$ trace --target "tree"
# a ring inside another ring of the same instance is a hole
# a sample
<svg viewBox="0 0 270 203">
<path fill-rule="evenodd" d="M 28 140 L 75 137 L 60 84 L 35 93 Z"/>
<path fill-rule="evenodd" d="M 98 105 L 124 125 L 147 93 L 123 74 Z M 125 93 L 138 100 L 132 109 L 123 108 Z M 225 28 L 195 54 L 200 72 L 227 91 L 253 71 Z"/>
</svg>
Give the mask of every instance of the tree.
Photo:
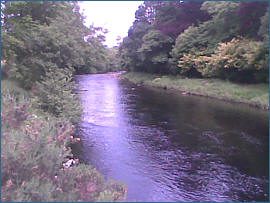
<svg viewBox="0 0 270 203">
<path fill-rule="evenodd" d="M 131 70 L 136 70 L 140 71 L 143 70 L 142 67 L 142 62 L 137 51 L 141 46 L 143 42 L 143 36 L 151 29 L 151 25 L 147 22 L 146 21 L 145 23 L 143 18 L 141 23 L 141 21 L 136 21 L 134 22 L 132 27 L 129 29 L 128 33 L 128 37 L 124 38 L 122 43 L 119 48 L 119 50 L 120 54 L 123 59 L 121 64 L 125 67 L 130 67 Z"/>
<path fill-rule="evenodd" d="M 129 31 L 128 37 L 124 39 L 119 49 L 123 64 L 124 67 L 129 67 L 130 70 L 169 73 L 175 73 L 175 67 L 171 68 L 168 63 L 170 58 L 169 54 L 176 38 L 178 34 L 182 32 L 189 26 L 206 20 L 209 18 L 209 14 L 205 11 L 200 10 L 202 2 L 175 2 L 153 1 L 146 1 L 137 9 L 135 16 L 136 19 Z"/>
<path fill-rule="evenodd" d="M 129 31 L 129 35 L 123 41 L 119 50 L 121 54 L 122 62 L 128 70 L 140 71 L 164 74 L 183 74 L 189 77 L 209 77 L 207 76 L 221 77 L 221 72 L 227 74 L 224 78 L 235 78 L 232 80 L 245 81 L 260 81 L 258 78 L 262 78 L 261 81 L 267 81 L 265 76 L 268 56 L 268 18 L 265 13 L 268 3 L 264 2 L 252 2 L 216 1 L 196 2 L 146 1 L 138 9 L 136 13 L 136 19 Z M 228 61 L 224 62 L 232 68 L 222 71 L 221 65 L 213 66 L 205 68 L 210 59 L 212 64 L 214 59 L 222 61 L 222 57 L 217 57 L 218 54 L 224 54 L 236 63 L 242 60 L 247 61 L 245 68 L 238 68 L 239 64 L 235 66 Z M 224 43 L 228 43 L 225 49 L 219 53 L 217 52 Z M 228 49 L 232 49 L 236 51 L 235 55 L 226 51 Z M 233 47 L 232 43 L 236 43 L 239 47 Z M 234 41 L 231 40 L 235 39 L 242 39 L 246 40 Z M 259 41 L 265 39 L 265 44 Z M 177 68 L 180 62 L 181 69 Z M 249 80 L 245 75 L 250 75 Z M 245 41 L 248 45 L 244 45 Z"/>
<path fill-rule="evenodd" d="M 163 34 L 167 35 L 176 40 L 177 36 L 190 26 L 193 25 L 197 26 L 200 22 L 202 22 L 206 21 L 210 19 L 210 15 L 205 11 L 200 9 L 203 2 L 175 2 L 171 1 L 173 2 L 163 2 L 162 6 L 158 6 L 157 8 L 156 15 L 156 20 L 154 24 L 156 29 L 160 30 Z"/>
<path fill-rule="evenodd" d="M 259 28 L 261 23 L 260 18 L 266 13 L 268 13 L 268 2 L 241 2 L 240 6 L 238 7 L 236 11 L 239 16 L 239 20 L 240 24 L 239 29 L 239 35 L 244 36 L 251 38 L 255 38 L 258 37 L 257 32 Z"/>
<path fill-rule="evenodd" d="M 3 71 L 11 78 L 18 80 L 24 88 L 30 89 L 48 70 L 59 69 L 67 69 L 73 72 L 77 71 L 82 73 L 91 72 L 105 72 L 107 67 L 103 62 L 106 61 L 107 53 L 106 49 L 103 45 L 104 37 L 101 33 L 105 32 L 102 28 L 86 27 L 83 23 L 85 18 L 79 11 L 79 5 L 75 2 L 7 2 L 3 10 L 4 18 L 4 25 L 2 29 L 2 58 L 8 62 Z"/>
<path fill-rule="evenodd" d="M 168 70 L 166 65 L 168 62 L 169 58 L 168 53 L 171 47 L 173 40 L 173 39 L 167 36 L 164 36 L 160 31 L 156 30 L 151 30 L 146 34 L 144 35 L 143 40 L 142 46 L 136 51 L 140 54 L 140 59 L 144 65 L 145 69 L 145 71 L 149 72 L 160 73 L 168 73 Z"/>
</svg>

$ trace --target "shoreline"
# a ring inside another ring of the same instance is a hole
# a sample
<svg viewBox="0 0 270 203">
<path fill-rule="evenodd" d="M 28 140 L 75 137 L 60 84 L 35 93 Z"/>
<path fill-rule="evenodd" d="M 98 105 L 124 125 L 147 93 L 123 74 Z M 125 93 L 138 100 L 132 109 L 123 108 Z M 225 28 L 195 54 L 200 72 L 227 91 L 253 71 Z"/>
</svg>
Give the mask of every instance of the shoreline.
<svg viewBox="0 0 270 203">
<path fill-rule="evenodd" d="M 269 103 L 268 106 L 265 105 L 248 102 L 236 100 L 228 98 L 223 98 L 205 94 L 198 93 L 180 89 L 162 85 L 156 84 L 153 83 L 154 80 L 159 79 L 158 75 L 151 74 L 151 75 L 154 79 L 153 78 L 152 82 L 148 80 L 144 80 L 142 79 L 139 81 L 134 80 L 134 76 L 132 81 L 132 79 L 127 75 L 131 73 L 123 73 L 125 74 L 121 74 L 120 79 L 129 81 L 130 82 L 140 86 L 143 86 L 147 88 L 154 88 L 163 89 L 170 92 L 177 94 L 188 95 L 203 97 L 215 100 L 217 100 L 234 104 L 241 104 L 246 105 L 259 109 L 266 111 L 270 110 L 269 109 Z M 188 80 L 192 80 L 194 79 L 190 79 Z M 153 77 L 158 77 L 156 78 Z"/>
</svg>

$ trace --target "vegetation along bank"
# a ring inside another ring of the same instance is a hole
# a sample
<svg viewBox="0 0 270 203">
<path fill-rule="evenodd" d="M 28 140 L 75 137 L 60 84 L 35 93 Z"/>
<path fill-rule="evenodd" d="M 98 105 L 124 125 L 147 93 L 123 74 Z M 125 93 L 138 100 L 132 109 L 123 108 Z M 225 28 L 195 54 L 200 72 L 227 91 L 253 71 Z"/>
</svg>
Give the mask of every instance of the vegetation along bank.
<svg viewBox="0 0 270 203">
<path fill-rule="evenodd" d="M 264 109 L 269 109 L 269 97 L 268 84 L 238 84 L 218 79 L 194 79 L 186 78 L 182 76 L 163 75 L 144 73 L 134 72 L 123 74 L 122 73 L 121 78 L 126 79 L 136 84 L 148 86 L 161 88 L 169 90 L 175 90 L 180 92 L 185 95 L 193 95 L 209 97 L 217 99 L 231 102 L 242 103 L 257 107 Z"/>
<path fill-rule="evenodd" d="M 119 46 L 120 63 L 127 71 L 137 73 L 129 73 L 123 77 L 137 83 L 143 83 L 152 86 L 159 86 L 183 91 L 190 94 L 200 95 L 258 106 L 262 108 L 269 108 L 269 101 L 268 92 L 269 70 L 269 2 L 206 1 L 202 2 L 146 1 L 136 10 L 135 20 L 129 30 L 127 36 Z"/>
<path fill-rule="evenodd" d="M 269 53 L 268 2 L 207 1 L 203 2 L 157 1 L 144 1 L 135 14 L 135 20 L 119 47 L 109 48 L 103 45 L 105 32 L 104 28 L 83 25 L 85 18 L 81 13 L 77 2 L 42 1 L 38 2 L 24 1 L 4 1 L 0 3 L 2 8 L 1 23 L 1 49 L 1 123 L 2 127 L 1 132 L 1 194 L 2 201 L 121 201 L 126 193 L 126 188 L 121 184 L 105 181 L 101 174 L 91 167 L 77 163 L 71 154 L 70 144 L 80 140 L 74 138 L 82 110 L 79 99 L 75 93 L 74 75 L 79 74 L 126 70 L 131 73 L 122 76 L 134 82 L 154 86 L 159 86 L 183 91 L 187 94 L 196 94 L 255 105 L 268 109 Z"/>
<path fill-rule="evenodd" d="M 79 98 L 74 92 L 75 86 L 73 76 L 78 73 L 89 73 L 106 72 L 114 65 L 110 58 L 115 54 L 101 44 L 104 37 L 100 35 L 93 37 L 97 31 L 101 31 L 101 28 L 87 27 L 83 24 L 84 17 L 79 13 L 79 8 L 77 2 L 56 2 L 52 1 L 26 2 L 2 2 L 2 24 L 1 28 L 2 48 L 1 73 L 2 73 L 1 90 L 1 200 L 19 202 L 32 201 L 36 202 L 81 201 L 87 202 L 92 201 L 120 201 L 125 197 L 126 189 L 124 185 L 118 183 L 105 181 L 104 177 L 95 169 L 88 165 L 78 164 L 79 160 L 74 159 L 70 145 L 81 140 L 76 137 L 76 126 L 79 121 L 82 110 Z"/>
</svg>

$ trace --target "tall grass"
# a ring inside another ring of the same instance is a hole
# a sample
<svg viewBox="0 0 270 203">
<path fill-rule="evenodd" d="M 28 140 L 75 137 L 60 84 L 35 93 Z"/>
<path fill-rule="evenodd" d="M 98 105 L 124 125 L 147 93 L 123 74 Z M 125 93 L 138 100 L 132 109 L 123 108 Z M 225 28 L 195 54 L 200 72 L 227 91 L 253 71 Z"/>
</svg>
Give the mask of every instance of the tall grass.
<svg viewBox="0 0 270 203">
<path fill-rule="evenodd" d="M 227 81 L 216 79 L 190 79 L 184 78 L 180 76 L 163 76 L 144 73 L 130 72 L 132 73 L 123 74 L 121 77 L 129 80 L 137 84 L 143 84 L 155 87 L 161 87 L 167 89 L 173 89 L 189 93 L 194 94 L 205 96 L 212 97 L 229 101 L 238 102 L 259 106 L 259 107 L 269 109 L 269 88 L 268 84 L 263 83 L 259 84 L 238 84 Z"/>
</svg>

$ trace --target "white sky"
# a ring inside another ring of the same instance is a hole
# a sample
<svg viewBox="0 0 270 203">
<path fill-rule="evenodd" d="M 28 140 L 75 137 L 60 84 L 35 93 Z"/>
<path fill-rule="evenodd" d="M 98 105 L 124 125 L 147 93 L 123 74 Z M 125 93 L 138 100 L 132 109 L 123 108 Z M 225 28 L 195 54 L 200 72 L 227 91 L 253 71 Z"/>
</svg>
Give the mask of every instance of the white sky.
<svg viewBox="0 0 270 203">
<path fill-rule="evenodd" d="M 139 5 L 143 3 L 143 1 L 84 1 L 79 3 L 81 10 L 86 17 L 86 26 L 92 25 L 92 24 L 96 27 L 103 27 L 109 31 L 106 35 L 106 41 L 104 44 L 109 46 L 107 47 L 112 47 L 117 45 L 117 37 L 119 36 L 122 38 L 127 36 L 128 30 L 132 24 L 135 19 L 135 13 Z"/>
</svg>

